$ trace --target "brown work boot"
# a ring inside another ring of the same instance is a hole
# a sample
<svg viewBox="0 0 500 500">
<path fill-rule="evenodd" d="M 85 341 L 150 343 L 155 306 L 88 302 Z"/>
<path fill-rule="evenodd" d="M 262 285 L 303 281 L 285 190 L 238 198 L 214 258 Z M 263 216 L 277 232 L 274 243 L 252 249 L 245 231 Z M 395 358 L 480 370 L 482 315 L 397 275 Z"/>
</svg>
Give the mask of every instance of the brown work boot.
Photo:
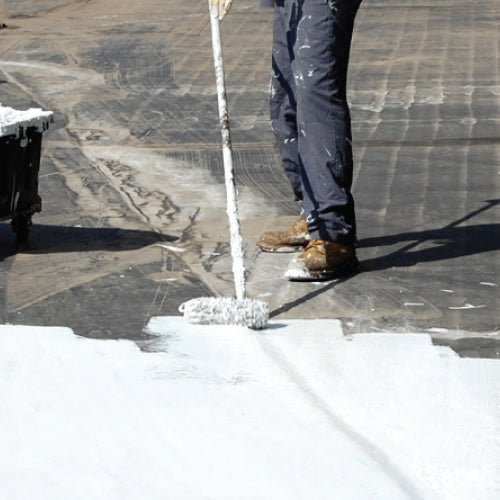
<svg viewBox="0 0 500 500">
<path fill-rule="evenodd" d="M 355 251 L 354 246 L 320 240 L 312 240 L 302 253 L 290 263 L 285 275 L 290 281 L 322 281 L 344 277 L 353 274 L 357 271 L 359 264 Z"/>
<path fill-rule="evenodd" d="M 307 227 L 307 222 L 303 219 L 298 219 L 288 231 L 270 231 L 264 232 L 259 240 L 256 244 L 263 252 L 279 252 L 284 253 L 301 251 L 309 243 L 310 239 Z"/>
</svg>

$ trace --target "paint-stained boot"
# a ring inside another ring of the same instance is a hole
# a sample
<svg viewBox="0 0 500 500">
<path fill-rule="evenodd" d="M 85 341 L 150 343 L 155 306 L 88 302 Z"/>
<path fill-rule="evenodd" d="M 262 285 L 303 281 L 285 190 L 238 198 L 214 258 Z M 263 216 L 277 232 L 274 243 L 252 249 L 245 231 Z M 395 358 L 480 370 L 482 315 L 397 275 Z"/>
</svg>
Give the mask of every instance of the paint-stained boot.
<svg viewBox="0 0 500 500">
<path fill-rule="evenodd" d="M 302 251 L 307 244 L 309 243 L 310 239 L 307 227 L 307 222 L 303 219 L 298 219 L 288 231 L 270 231 L 264 232 L 256 244 L 263 252 L 278 252 L 285 253 Z"/>
<path fill-rule="evenodd" d="M 328 242 L 321 240 L 312 240 L 302 253 L 290 263 L 285 275 L 290 281 L 322 281 L 340 278 L 355 274 L 359 266 L 359 262 L 356 256 L 354 246 L 345 245 L 335 242 Z"/>
</svg>

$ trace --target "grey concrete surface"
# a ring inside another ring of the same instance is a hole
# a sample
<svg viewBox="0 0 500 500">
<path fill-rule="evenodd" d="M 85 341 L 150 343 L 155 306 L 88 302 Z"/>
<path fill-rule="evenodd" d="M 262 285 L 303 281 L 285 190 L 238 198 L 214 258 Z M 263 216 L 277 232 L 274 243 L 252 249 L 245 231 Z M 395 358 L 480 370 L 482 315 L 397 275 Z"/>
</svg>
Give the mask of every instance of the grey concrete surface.
<svg viewBox="0 0 500 500">
<path fill-rule="evenodd" d="M 0 323 L 71 326 L 80 336 L 144 339 L 143 327 L 152 315 L 175 315 L 183 299 L 213 294 L 232 295 L 219 130 L 206 1 L 191 0 L 154 0 L 144 3 L 127 0 L 0 0 L 0 21 L 7 26 L 0 30 L 0 103 L 21 109 L 36 105 L 55 112 L 57 122 L 45 136 L 40 181 L 43 210 L 35 218 L 27 248 L 17 248 L 8 222 L 0 223 Z M 281 277 L 291 256 L 260 254 L 254 244 L 262 230 L 286 226 L 297 214 L 277 153 L 268 120 L 268 92 L 271 34 L 270 12 L 257 9 L 257 1 L 237 0 L 222 27 L 236 173 L 247 258 L 249 295 L 268 300 L 273 318 L 340 318 L 347 333 L 378 331 L 430 333 L 436 343 L 449 345 L 463 356 L 500 357 L 499 310 L 500 97 L 498 20 L 500 8 L 495 0 L 364 1 L 357 19 L 349 78 L 349 98 L 352 107 L 355 159 L 354 193 L 357 205 L 362 272 L 348 280 L 318 284 L 289 283 Z"/>
</svg>

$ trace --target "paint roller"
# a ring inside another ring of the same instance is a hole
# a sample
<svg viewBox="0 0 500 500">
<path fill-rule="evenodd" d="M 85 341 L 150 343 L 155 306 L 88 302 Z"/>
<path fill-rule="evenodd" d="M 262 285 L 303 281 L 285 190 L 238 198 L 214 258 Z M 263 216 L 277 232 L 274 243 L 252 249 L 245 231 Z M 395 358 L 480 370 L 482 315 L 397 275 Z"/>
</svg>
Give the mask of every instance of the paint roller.
<svg viewBox="0 0 500 500">
<path fill-rule="evenodd" d="M 189 322 L 194 324 L 239 325 L 261 330 L 267 326 L 269 314 L 267 302 L 245 298 L 245 274 L 243 244 L 238 213 L 236 190 L 232 157 L 232 149 L 229 124 L 220 28 L 220 21 L 227 12 L 233 0 L 209 0 L 213 55 L 216 80 L 220 125 L 222 140 L 222 148 L 230 238 L 230 245 L 232 261 L 232 270 L 234 279 L 236 298 L 220 297 L 204 297 L 192 299 L 180 305 L 179 310 Z"/>
</svg>

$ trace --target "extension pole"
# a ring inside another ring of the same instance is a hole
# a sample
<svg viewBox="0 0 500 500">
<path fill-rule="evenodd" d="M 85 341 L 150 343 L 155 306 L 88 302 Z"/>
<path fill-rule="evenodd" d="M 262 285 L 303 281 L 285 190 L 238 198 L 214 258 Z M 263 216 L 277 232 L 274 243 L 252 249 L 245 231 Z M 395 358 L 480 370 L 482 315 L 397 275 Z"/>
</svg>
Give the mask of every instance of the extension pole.
<svg viewBox="0 0 500 500">
<path fill-rule="evenodd" d="M 227 201 L 227 213 L 229 221 L 231 255 L 232 259 L 232 268 L 237 300 L 245 299 L 245 285 L 243 251 L 243 245 L 239 220 L 236 193 L 232 155 L 232 149 L 230 133 L 226 91 L 219 18 L 219 7 L 210 5 L 210 13 L 213 53 L 215 70 L 222 144 L 223 160 Z"/>
</svg>

